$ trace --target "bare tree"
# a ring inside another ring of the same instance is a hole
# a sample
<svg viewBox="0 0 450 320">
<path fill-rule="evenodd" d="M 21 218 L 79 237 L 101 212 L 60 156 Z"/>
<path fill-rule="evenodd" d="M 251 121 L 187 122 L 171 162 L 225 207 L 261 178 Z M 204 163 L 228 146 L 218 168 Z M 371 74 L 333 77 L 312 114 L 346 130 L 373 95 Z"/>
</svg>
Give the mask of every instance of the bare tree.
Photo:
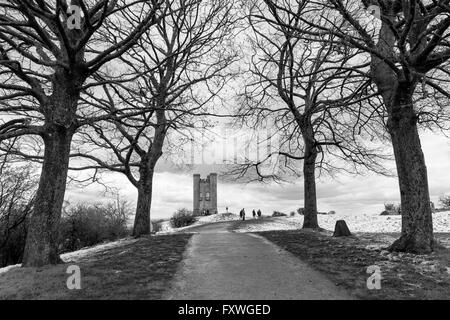
<svg viewBox="0 0 450 320">
<path fill-rule="evenodd" d="M 300 18 L 315 30 L 310 35 L 331 34 L 339 39 L 336 43 L 359 49 L 365 53 L 361 56 L 369 57 L 371 62 L 370 76 L 383 100 L 387 115 L 387 130 L 390 135 L 395 156 L 401 197 L 402 227 L 402 236 L 391 245 L 391 250 L 418 253 L 432 252 L 435 244 L 430 204 L 427 171 L 417 126 L 423 121 L 431 123 L 435 115 L 441 113 L 442 106 L 436 104 L 435 98 L 450 97 L 446 88 L 448 81 L 448 62 L 450 55 L 448 38 L 450 23 L 448 15 L 450 11 L 449 1 L 445 0 L 430 1 L 410 0 L 371 0 L 353 1 L 332 0 L 309 2 L 308 15 Z M 282 1 L 264 0 L 281 10 L 290 10 Z M 435 107 L 423 113 L 418 100 L 424 100 L 428 103 L 433 103 Z M 373 10 L 376 14 L 375 20 L 369 19 L 363 12 L 365 8 Z M 341 22 L 345 22 L 345 28 L 341 27 Z"/>
<path fill-rule="evenodd" d="M 303 164 L 304 196 L 304 221 L 303 228 L 319 228 L 317 217 L 316 168 L 332 173 L 337 170 L 344 170 L 357 173 L 361 167 L 383 173 L 382 160 L 387 158 L 379 147 L 364 142 L 378 138 L 379 129 L 382 125 L 382 117 L 372 117 L 374 113 L 381 112 L 376 106 L 366 107 L 377 99 L 365 74 L 369 64 L 363 61 L 356 65 L 351 61 L 360 53 L 358 49 L 349 50 L 337 47 L 333 44 L 333 37 L 313 39 L 297 30 L 308 27 L 300 20 L 305 2 L 300 2 L 289 7 L 295 14 L 278 11 L 270 2 L 266 5 L 256 3 L 251 7 L 250 24 L 253 31 L 252 42 L 254 51 L 251 64 L 251 72 L 255 81 L 247 85 L 241 115 L 250 119 L 256 125 L 261 125 L 271 119 L 278 135 L 280 148 L 255 163 L 249 162 L 237 168 L 238 172 L 254 166 L 261 177 L 258 167 L 271 157 L 278 156 L 285 159 L 284 165 L 291 172 L 296 173 L 296 163 L 301 160 Z"/>
<path fill-rule="evenodd" d="M 94 91 L 95 87 L 106 80 L 99 80 L 98 75 L 114 69 L 110 62 L 122 55 L 134 45 L 139 37 L 151 27 L 158 19 L 155 12 L 163 4 L 162 0 L 141 1 L 109 0 L 88 1 L 80 0 L 72 1 L 70 5 L 65 1 L 60 0 L 48 1 L 36 0 L 30 1 L 13 0 L 0 3 L 0 70 L 1 84 L 0 112 L 7 115 L 0 127 L 0 141 L 21 136 L 35 135 L 41 138 L 44 145 L 42 170 L 35 205 L 31 219 L 23 261 L 23 266 L 37 266 L 56 263 L 60 261 L 57 249 L 57 231 L 65 192 L 71 144 L 74 135 L 80 127 L 105 117 L 91 108 L 79 108 L 80 97 L 83 92 Z M 105 24 L 121 24 L 123 37 L 121 41 L 112 45 L 106 45 L 101 36 Z M 141 12 L 141 19 L 132 23 L 126 22 L 125 18 L 129 12 Z"/>
<path fill-rule="evenodd" d="M 177 132 L 179 136 L 188 135 L 188 130 L 194 129 L 195 123 L 212 114 L 209 110 L 218 100 L 218 95 L 232 75 L 231 67 L 237 56 L 232 45 L 235 23 L 238 19 L 234 14 L 234 1 L 188 0 L 171 1 L 164 9 L 164 18 L 157 23 L 156 30 L 145 34 L 139 41 L 138 45 L 122 57 L 121 61 L 127 68 L 126 74 L 133 74 L 136 80 L 132 83 L 104 86 L 105 97 L 94 102 L 101 105 L 113 115 L 119 115 L 126 109 L 142 111 L 140 115 L 127 118 L 112 117 L 108 123 L 98 123 L 84 133 L 88 145 L 82 144 L 78 152 L 71 154 L 89 160 L 90 164 L 78 166 L 77 170 L 83 169 L 106 170 L 123 173 L 137 189 L 138 194 L 133 233 L 135 237 L 149 234 L 151 230 L 150 214 L 155 166 L 167 147 L 169 132 Z M 111 33 L 118 34 L 119 30 L 110 27 Z M 137 19 L 130 15 L 127 19 Z M 114 36 L 110 41 L 116 41 Z M 109 156 L 104 153 L 109 151 Z"/>
</svg>

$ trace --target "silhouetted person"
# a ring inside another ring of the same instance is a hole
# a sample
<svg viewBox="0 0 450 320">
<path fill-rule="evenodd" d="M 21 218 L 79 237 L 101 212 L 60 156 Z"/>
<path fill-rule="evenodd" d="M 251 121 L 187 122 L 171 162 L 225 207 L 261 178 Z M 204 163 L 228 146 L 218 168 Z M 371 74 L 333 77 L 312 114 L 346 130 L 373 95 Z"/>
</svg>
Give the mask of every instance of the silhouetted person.
<svg viewBox="0 0 450 320">
<path fill-rule="evenodd" d="M 253 217 L 254 220 L 256 217 L 256 211 L 253 209 L 252 213 Z"/>
<path fill-rule="evenodd" d="M 245 209 L 243 208 L 240 212 L 240 216 L 244 222 L 245 220 Z"/>
<path fill-rule="evenodd" d="M 260 209 L 259 208 L 257 212 L 258 218 L 262 218 L 261 217 L 262 214 Z"/>
</svg>

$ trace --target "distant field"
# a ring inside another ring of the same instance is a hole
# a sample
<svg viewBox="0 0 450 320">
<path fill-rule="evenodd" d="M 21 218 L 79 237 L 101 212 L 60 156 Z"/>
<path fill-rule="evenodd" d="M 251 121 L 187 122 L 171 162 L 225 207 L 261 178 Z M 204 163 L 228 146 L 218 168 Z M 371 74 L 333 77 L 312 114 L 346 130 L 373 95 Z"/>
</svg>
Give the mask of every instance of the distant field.
<svg viewBox="0 0 450 320">
<path fill-rule="evenodd" d="M 334 230 L 336 221 L 341 219 L 345 220 L 351 232 L 382 233 L 393 233 L 401 231 L 401 216 L 382 216 L 378 214 L 342 214 L 338 213 L 333 215 L 318 215 L 319 226 L 330 231 Z M 303 224 L 303 216 L 296 215 L 293 217 L 281 217 L 271 218 L 268 221 L 253 223 L 253 219 L 250 218 L 246 223 L 239 225 L 236 231 L 241 232 L 254 232 L 276 230 L 296 230 L 301 228 Z M 446 211 L 433 214 L 433 225 L 435 233 L 450 233 L 450 212 Z"/>
</svg>

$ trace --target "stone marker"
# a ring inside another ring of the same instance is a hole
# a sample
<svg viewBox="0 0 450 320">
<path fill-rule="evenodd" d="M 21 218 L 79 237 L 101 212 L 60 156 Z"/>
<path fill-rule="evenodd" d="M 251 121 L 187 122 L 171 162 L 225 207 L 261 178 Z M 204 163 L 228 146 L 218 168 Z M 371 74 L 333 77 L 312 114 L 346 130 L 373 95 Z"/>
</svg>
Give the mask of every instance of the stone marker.
<svg viewBox="0 0 450 320">
<path fill-rule="evenodd" d="M 333 237 L 351 236 L 351 233 L 345 221 L 343 220 L 337 220 L 336 223 L 334 232 Z"/>
</svg>

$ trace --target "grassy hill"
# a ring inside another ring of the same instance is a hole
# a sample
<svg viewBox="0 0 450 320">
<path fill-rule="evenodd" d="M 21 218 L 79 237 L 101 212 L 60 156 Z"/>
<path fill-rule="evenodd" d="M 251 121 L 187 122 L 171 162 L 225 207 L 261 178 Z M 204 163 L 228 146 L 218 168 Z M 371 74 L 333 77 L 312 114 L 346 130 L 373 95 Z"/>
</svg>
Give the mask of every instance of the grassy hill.
<svg viewBox="0 0 450 320">
<path fill-rule="evenodd" d="M 14 267 L 2 273 L 0 268 L 0 300 L 5 299 L 160 299 L 163 292 L 167 289 L 178 266 L 191 235 L 187 234 L 176 234 L 168 236 L 155 236 L 139 239 L 126 239 L 62 255 L 65 264 L 40 268 L 24 268 Z M 70 274 L 65 273 L 69 265 L 78 265 L 81 270 L 81 290 L 68 290 L 66 282 Z"/>
</svg>

